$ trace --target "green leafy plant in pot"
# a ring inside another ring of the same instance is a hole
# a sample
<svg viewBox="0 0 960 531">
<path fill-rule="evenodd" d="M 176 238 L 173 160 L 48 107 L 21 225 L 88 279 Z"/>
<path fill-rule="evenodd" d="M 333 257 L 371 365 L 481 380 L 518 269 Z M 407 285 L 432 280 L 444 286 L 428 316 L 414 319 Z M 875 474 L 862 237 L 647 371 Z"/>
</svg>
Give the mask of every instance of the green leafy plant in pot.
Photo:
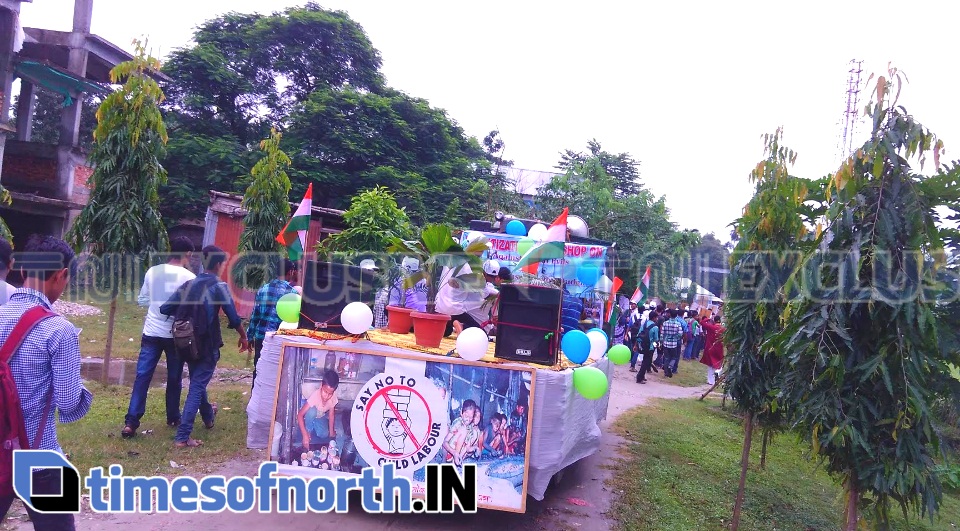
<svg viewBox="0 0 960 531">
<path fill-rule="evenodd" d="M 411 312 L 417 345 L 433 348 L 439 347 L 451 316 L 436 312 L 436 302 L 444 269 L 448 268 L 454 272 L 451 278 L 467 284 L 476 283 L 482 284 L 480 253 L 487 249 L 487 238 L 482 236 L 469 244 L 465 250 L 454 238 L 451 227 L 444 224 L 432 224 L 424 227 L 418 240 L 406 241 L 399 238 L 392 239 L 388 251 L 401 253 L 419 259 L 421 266 L 420 270 L 407 278 L 404 284 L 404 288 L 416 285 L 421 280 L 425 280 L 428 288 L 426 306 L 426 312 Z"/>
</svg>

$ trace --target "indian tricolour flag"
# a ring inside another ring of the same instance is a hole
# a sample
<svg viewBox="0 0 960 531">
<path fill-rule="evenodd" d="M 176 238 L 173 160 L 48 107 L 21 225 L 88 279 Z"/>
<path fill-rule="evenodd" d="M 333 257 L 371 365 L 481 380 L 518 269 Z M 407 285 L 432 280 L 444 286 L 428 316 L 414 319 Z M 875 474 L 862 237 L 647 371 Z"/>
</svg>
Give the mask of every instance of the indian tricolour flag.
<svg viewBox="0 0 960 531">
<path fill-rule="evenodd" d="M 649 290 L 651 267 L 648 266 L 645 273 L 631 298 L 631 302 L 639 306 L 647 299 Z"/>
<path fill-rule="evenodd" d="M 541 242 L 533 247 L 525 254 L 520 259 L 515 266 L 515 269 L 528 268 L 532 265 L 534 274 L 537 263 L 546 260 L 564 258 L 567 228 L 568 207 L 565 207 L 561 214 L 550 226 Z"/>
<path fill-rule="evenodd" d="M 310 183 L 302 201 L 288 223 L 275 239 L 287 249 L 289 260 L 297 261 L 303 256 L 306 245 L 306 237 L 311 216 L 312 206 L 312 183 Z"/>
</svg>

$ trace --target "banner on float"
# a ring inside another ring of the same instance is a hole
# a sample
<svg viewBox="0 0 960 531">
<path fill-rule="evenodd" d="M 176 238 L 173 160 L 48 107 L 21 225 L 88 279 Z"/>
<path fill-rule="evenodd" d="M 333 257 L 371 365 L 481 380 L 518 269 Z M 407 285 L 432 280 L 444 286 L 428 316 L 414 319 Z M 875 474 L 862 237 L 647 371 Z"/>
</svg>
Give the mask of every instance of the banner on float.
<svg viewBox="0 0 960 531">
<path fill-rule="evenodd" d="M 590 264 L 597 268 L 602 275 L 605 271 L 608 247 L 600 245 L 591 245 L 567 242 L 565 246 L 565 255 L 563 259 L 556 259 L 544 261 L 539 264 L 537 275 L 542 278 L 550 279 L 558 277 L 562 278 L 567 289 L 572 295 L 579 295 L 595 286 L 586 286 L 577 277 L 577 270 L 581 265 Z M 517 248 L 518 244 L 523 237 L 506 234 L 482 232 L 491 242 L 492 248 L 481 256 L 482 260 L 495 259 L 503 266 L 513 267 L 520 259 L 521 255 Z M 461 245 L 466 246 L 468 239 L 473 231 L 465 231 L 461 237 Z"/>
<path fill-rule="evenodd" d="M 386 462 L 396 465 L 396 473 L 410 478 L 415 498 L 425 496 L 425 466 L 431 463 L 476 464 L 479 507 L 523 513 L 527 491 L 530 413 L 534 398 L 535 370 L 512 368 L 397 350 L 378 345 L 367 348 L 288 343 L 282 346 L 278 391 L 274 408 L 275 430 L 270 439 L 271 459 L 278 462 L 278 472 L 303 477 L 357 475 L 366 467 L 381 468 Z"/>
</svg>

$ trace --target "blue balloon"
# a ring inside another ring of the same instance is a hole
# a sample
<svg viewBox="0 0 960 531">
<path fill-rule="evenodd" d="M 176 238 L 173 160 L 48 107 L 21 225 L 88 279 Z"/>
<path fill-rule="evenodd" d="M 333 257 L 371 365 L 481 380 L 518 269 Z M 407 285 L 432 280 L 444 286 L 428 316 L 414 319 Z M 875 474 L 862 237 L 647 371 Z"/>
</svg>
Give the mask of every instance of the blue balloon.
<svg viewBox="0 0 960 531">
<path fill-rule="evenodd" d="M 599 269 L 596 265 L 587 263 L 579 266 L 577 270 L 577 279 L 583 284 L 589 288 L 592 288 L 597 283 L 600 278 L 601 274 Z"/>
<path fill-rule="evenodd" d="M 607 341 L 609 345 L 609 337 L 607 333 L 603 330 L 600 328 L 596 327 L 587 331 L 587 333 L 591 332 L 596 331 L 604 335 L 604 336 L 607 340 Z"/>
<path fill-rule="evenodd" d="M 585 333 L 579 330 L 571 330 L 564 334 L 561 341 L 561 348 L 564 354 L 572 363 L 581 364 L 587 360 L 590 352 L 590 343 L 589 339 Z"/>
<path fill-rule="evenodd" d="M 507 234 L 518 236 L 527 236 L 527 231 L 525 226 L 522 221 L 516 220 L 512 220 L 506 224 L 506 230 Z"/>
</svg>

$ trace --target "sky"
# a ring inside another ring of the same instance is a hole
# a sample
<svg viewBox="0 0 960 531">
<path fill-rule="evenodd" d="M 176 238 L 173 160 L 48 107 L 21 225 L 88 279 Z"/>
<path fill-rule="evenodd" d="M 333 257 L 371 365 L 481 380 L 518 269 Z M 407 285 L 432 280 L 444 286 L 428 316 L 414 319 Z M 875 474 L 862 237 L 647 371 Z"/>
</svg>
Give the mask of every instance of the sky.
<svg viewBox="0 0 960 531">
<path fill-rule="evenodd" d="M 960 100 L 954 95 L 960 83 L 953 24 L 960 13 L 960 3 L 867 1 L 739 2 L 632 2 L 597 0 L 589 2 L 489 1 L 483 2 L 325 0 L 323 7 L 347 11 L 365 30 L 383 60 L 382 71 L 390 85 L 444 110 L 470 134 L 479 138 L 497 128 L 506 145 L 504 156 L 521 169 L 552 171 L 564 149 L 584 150 L 589 139 L 597 139 L 606 151 L 629 153 L 640 162 L 641 181 L 656 195 L 665 195 L 672 219 L 680 229 L 697 229 L 728 241 L 730 227 L 752 194 L 748 173 L 763 157 L 763 135 L 784 127 L 784 143 L 799 154 L 792 173 L 813 179 L 833 172 L 839 164 L 850 60 L 863 60 L 859 110 L 870 100 L 866 82 L 871 73 L 885 74 L 890 61 L 908 77 L 899 102 L 946 143 L 946 160 L 960 159 L 960 113 Z M 94 0 L 92 32 L 130 51 L 132 39 L 147 37 L 156 56 L 189 44 L 196 25 L 229 11 L 264 13 L 306 3 L 286 0 L 168 0 L 162 4 L 116 0 Z M 23 26 L 70 30 L 73 0 L 36 0 L 22 7 Z M 861 144 L 867 131 L 861 119 L 853 145 Z"/>
</svg>

